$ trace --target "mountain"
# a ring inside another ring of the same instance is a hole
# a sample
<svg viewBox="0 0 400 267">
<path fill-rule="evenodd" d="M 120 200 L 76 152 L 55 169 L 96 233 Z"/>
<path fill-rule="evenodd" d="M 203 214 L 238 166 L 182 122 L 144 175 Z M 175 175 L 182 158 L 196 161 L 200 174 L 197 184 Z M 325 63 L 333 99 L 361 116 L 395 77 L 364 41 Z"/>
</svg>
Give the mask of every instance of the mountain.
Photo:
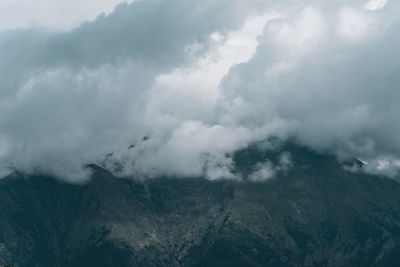
<svg viewBox="0 0 400 267">
<path fill-rule="evenodd" d="M 263 183 L 226 181 L 210 181 L 199 178 L 163 178 L 142 180 L 116 178 L 110 172 L 96 165 L 89 165 L 93 173 L 91 181 L 84 185 L 67 184 L 50 177 L 38 176 L 26 176 L 16 173 L 0 180 L 0 265 L 19 266 L 400 266 L 400 183 L 390 179 L 345 171 L 334 157 L 318 154 L 301 147 L 293 146 L 285 148 L 292 156 L 293 166 L 285 172 L 279 172 L 276 177 Z M 269 159 L 276 160 L 276 154 L 259 150 L 254 147 L 242 150 L 235 155 L 237 171 L 246 177 L 256 163 Z"/>
</svg>

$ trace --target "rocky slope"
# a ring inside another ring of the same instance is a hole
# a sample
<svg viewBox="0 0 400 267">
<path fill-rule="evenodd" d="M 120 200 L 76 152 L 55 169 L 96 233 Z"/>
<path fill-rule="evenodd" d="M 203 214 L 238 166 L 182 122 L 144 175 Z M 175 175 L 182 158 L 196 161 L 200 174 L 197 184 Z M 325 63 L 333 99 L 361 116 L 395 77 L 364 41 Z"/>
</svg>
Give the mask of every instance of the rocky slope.
<svg viewBox="0 0 400 267">
<path fill-rule="evenodd" d="M 183 179 L 162 178 L 143 181 L 117 178 L 107 171 L 95 165 L 90 166 L 93 170 L 93 180 L 85 185 L 65 184 L 49 177 L 38 176 L 26 177 L 17 173 L 0 180 L 0 265 L 21 266 L 400 266 L 400 183 L 384 178 L 346 172 L 332 157 L 319 155 L 300 147 L 290 147 L 294 164 L 288 171 L 279 173 L 278 177 L 262 183 L 222 181 L 214 182 L 199 178 Z M 245 176 L 256 163 L 277 156 L 249 148 L 236 154 L 237 170 Z"/>
</svg>

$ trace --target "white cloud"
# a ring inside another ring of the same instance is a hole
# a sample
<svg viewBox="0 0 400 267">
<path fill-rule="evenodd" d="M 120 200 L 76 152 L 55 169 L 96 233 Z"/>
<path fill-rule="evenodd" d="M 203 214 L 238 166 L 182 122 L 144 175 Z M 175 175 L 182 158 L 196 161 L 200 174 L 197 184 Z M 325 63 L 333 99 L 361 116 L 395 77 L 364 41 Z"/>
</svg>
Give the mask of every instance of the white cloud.
<svg viewBox="0 0 400 267">
<path fill-rule="evenodd" d="M 253 168 L 253 172 L 249 174 L 248 179 L 249 181 L 256 182 L 264 182 L 275 177 L 280 173 L 285 173 L 291 168 L 293 164 L 290 153 L 286 152 L 283 152 L 279 157 L 279 161 L 275 166 L 271 161 L 267 160 L 265 162 L 257 163 Z"/>
<path fill-rule="evenodd" d="M 275 177 L 276 173 L 274 168 L 272 164 L 268 161 L 267 161 L 263 163 L 258 163 L 255 167 L 253 172 L 249 175 L 248 179 L 253 182 L 263 182 L 272 178 Z"/>
<path fill-rule="evenodd" d="M 367 2 L 364 7 L 365 9 L 374 11 L 375 10 L 379 10 L 385 7 L 388 1 L 389 0 L 371 0 Z"/>
<path fill-rule="evenodd" d="M 391 8 L 383 8 L 376 12 L 364 9 L 362 0 L 345 1 L 339 0 L 326 3 L 308 0 L 301 1 L 221 0 L 160 0 L 156 1 L 137 1 L 130 5 L 122 4 L 115 11 L 92 22 L 64 32 L 31 29 L 3 32 L 0 36 L 0 169 L 15 168 L 28 172 L 45 172 L 77 183 L 87 177 L 81 165 L 93 162 L 101 162 L 124 175 L 157 176 L 203 176 L 209 179 L 239 179 L 234 170 L 232 155 L 237 150 L 270 137 L 291 138 L 315 150 L 333 153 L 342 158 L 359 157 L 378 162 L 385 154 L 399 159 L 400 149 L 398 120 L 400 95 L 397 88 L 400 83 L 398 76 L 400 57 L 394 52 L 399 45 L 399 3 L 390 2 Z M 254 180 L 263 180 L 284 169 L 284 160 L 278 167 L 265 164 L 254 172 Z M 98 8 L 78 18 L 87 19 L 101 9 L 110 9 L 99 4 Z M 58 2 L 54 6 L 71 5 L 75 3 Z M 34 16 L 41 16 L 39 11 L 33 11 Z M 56 23 L 54 28 L 65 26 Z"/>
</svg>

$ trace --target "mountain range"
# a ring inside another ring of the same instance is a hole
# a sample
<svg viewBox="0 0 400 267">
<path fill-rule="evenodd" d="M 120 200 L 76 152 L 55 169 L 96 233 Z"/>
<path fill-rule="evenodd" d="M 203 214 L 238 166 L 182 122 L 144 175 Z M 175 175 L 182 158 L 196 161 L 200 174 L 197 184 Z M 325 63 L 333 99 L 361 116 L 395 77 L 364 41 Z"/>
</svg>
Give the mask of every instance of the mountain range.
<svg viewBox="0 0 400 267">
<path fill-rule="evenodd" d="M 400 266 L 400 184 L 393 179 L 346 171 L 335 157 L 316 153 L 300 146 L 291 145 L 281 148 L 291 155 L 292 166 L 264 182 L 250 182 L 246 178 L 257 163 L 269 160 L 276 163 L 279 153 L 260 150 L 256 146 L 243 149 L 235 154 L 236 171 L 245 178 L 241 181 L 224 180 L 212 181 L 199 177 L 189 178 L 161 177 L 153 179 L 115 177 L 112 173 L 97 165 L 88 165 L 92 172 L 92 179 L 84 185 L 69 184 L 44 175 L 26 175 L 17 171 L 0 180 L 0 266 L 217 266 Z"/>
</svg>

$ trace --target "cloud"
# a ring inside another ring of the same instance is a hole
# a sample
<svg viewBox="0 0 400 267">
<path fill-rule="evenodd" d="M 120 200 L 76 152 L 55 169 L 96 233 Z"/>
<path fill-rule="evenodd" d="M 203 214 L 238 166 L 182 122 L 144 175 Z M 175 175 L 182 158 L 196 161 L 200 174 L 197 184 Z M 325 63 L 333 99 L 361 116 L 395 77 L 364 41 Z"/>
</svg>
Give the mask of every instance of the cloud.
<svg viewBox="0 0 400 267">
<path fill-rule="evenodd" d="M 399 83 L 395 70 L 399 69 L 398 57 L 391 52 L 399 44 L 398 33 L 399 29 L 397 20 L 392 20 L 392 14 L 379 13 L 371 14 L 358 8 L 357 20 L 362 16 L 365 21 L 369 21 L 375 27 L 369 27 L 363 39 L 354 42 L 353 35 L 342 34 L 343 24 L 354 23 L 346 19 L 342 21 L 342 7 L 332 14 L 325 14 L 315 7 L 306 7 L 292 18 L 270 22 L 266 27 L 257 52 L 248 63 L 234 67 L 224 81 L 225 96 L 230 104 L 228 115 L 238 124 L 251 123 L 251 127 L 266 124 L 269 120 L 278 118 L 297 125 L 292 135 L 303 144 L 320 151 L 335 153 L 341 157 L 358 155 L 369 158 L 388 153 L 398 155 L 399 149 L 397 138 L 400 130 L 395 122 L 400 111 L 395 103 L 399 100 L 400 92 L 397 88 Z M 356 25 L 355 36 L 361 33 Z M 324 23 L 314 23 L 322 18 Z M 308 29 L 301 32 L 301 28 Z M 386 17 L 393 21 L 388 22 Z"/>
<path fill-rule="evenodd" d="M 40 0 L 2 0 L 0 3 L 0 31 L 16 29 L 20 28 L 41 27 L 50 28 L 54 30 L 69 30 L 72 28 L 79 26 L 79 24 L 86 21 L 95 19 L 98 14 L 103 13 L 108 13 L 112 12 L 116 5 L 122 2 L 126 2 L 123 0 L 87 0 L 83 2 L 78 0 L 62 1 Z"/>
<path fill-rule="evenodd" d="M 383 8 L 384 8 L 388 1 L 386 0 L 371 0 L 365 4 L 364 8 L 368 10 L 379 10 Z"/>
<path fill-rule="evenodd" d="M 248 175 L 247 179 L 250 181 L 259 183 L 260 182 L 264 182 L 275 177 L 276 177 L 277 174 L 281 173 L 285 173 L 291 168 L 293 164 L 290 153 L 288 152 L 283 152 L 279 157 L 279 159 L 278 164 L 274 165 L 271 161 L 267 160 L 264 162 L 260 162 L 256 164 L 253 168 L 253 172 Z"/>
<path fill-rule="evenodd" d="M 285 140 L 290 137 L 315 150 L 336 154 L 339 158 L 358 157 L 371 162 L 389 158 L 394 162 L 400 157 L 400 144 L 397 140 L 400 130 L 398 121 L 400 93 L 398 89 L 399 56 L 393 52 L 399 45 L 399 5 L 392 1 L 386 4 L 387 8 L 367 8 L 365 1 L 295 1 L 221 0 L 217 1 L 148 0 L 119 5 L 114 12 L 70 30 L 62 32 L 33 28 L 0 33 L 0 167 L 3 174 L 8 167 L 30 173 L 47 173 L 72 182 L 83 182 L 88 176 L 83 166 L 92 162 L 103 164 L 120 175 L 148 177 L 165 176 L 202 176 L 212 180 L 223 178 L 240 179 L 234 170 L 233 153 L 253 143 L 275 137 Z M 266 164 L 254 170 L 254 177 L 266 177 L 283 168 Z"/>
</svg>

